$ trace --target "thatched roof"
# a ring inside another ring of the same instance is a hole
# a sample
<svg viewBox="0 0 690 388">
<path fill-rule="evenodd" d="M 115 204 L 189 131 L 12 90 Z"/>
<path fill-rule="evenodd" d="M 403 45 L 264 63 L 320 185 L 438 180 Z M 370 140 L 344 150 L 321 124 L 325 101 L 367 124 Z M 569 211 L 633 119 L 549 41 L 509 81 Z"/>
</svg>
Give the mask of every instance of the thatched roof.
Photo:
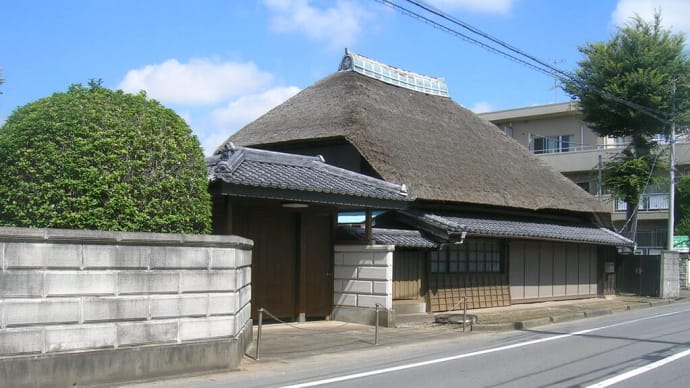
<svg viewBox="0 0 690 388">
<path fill-rule="evenodd" d="M 446 97 L 428 95 L 396 86 L 350 71 L 340 71 L 320 80 L 240 130 L 229 139 L 239 145 L 252 146 L 341 138 L 352 144 L 383 179 L 390 182 L 408 184 L 411 195 L 418 199 L 508 207 L 536 210 L 547 209 L 602 213 L 607 212 L 597 200 L 541 161 L 518 143 L 501 132 L 497 127 Z"/>
</svg>

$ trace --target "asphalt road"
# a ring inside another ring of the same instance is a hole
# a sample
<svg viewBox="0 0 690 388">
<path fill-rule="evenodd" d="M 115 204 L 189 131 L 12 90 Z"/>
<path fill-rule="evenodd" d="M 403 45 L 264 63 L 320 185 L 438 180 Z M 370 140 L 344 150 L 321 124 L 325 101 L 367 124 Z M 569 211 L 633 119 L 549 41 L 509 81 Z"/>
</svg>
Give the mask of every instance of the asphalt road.
<svg viewBox="0 0 690 388">
<path fill-rule="evenodd" d="M 272 364 L 257 363 L 249 366 L 243 371 L 186 378 L 146 384 L 152 386 L 180 387 L 184 386 L 223 387 L 229 386 L 246 387 L 288 386 L 299 387 L 317 386 L 342 387 L 569 387 L 577 386 L 666 387 L 690 387 L 690 304 L 682 303 L 669 305 L 527 330 L 504 333 L 483 333 L 440 341 L 435 341 L 345 353 Z"/>
</svg>

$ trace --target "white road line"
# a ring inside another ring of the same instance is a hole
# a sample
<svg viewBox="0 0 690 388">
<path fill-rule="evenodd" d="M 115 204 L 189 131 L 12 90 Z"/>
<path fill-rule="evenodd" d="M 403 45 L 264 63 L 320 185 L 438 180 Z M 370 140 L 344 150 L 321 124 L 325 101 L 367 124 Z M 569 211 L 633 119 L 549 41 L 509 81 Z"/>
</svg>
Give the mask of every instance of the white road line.
<svg viewBox="0 0 690 388">
<path fill-rule="evenodd" d="M 409 369 L 446 362 L 466 358 L 492 353 L 514 349 L 560 339 L 576 336 L 620 326 L 658 318 L 670 316 L 682 313 L 690 312 L 689 309 L 680 311 L 656 315 L 613 324 L 579 331 L 567 334 L 559 335 L 518 343 L 467 353 L 420 362 L 358 373 L 346 375 L 325 379 L 306 382 L 282 387 L 285 388 L 303 388 L 351 380 L 366 377 L 399 371 Z"/>
<path fill-rule="evenodd" d="M 590 385 L 586 388 L 604 388 L 623 381 L 641 374 L 645 373 L 679 359 L 690 355 L 690 349 L 684 351 L 636 369 L 627 372 L 592 385 Z"/>
</svg>

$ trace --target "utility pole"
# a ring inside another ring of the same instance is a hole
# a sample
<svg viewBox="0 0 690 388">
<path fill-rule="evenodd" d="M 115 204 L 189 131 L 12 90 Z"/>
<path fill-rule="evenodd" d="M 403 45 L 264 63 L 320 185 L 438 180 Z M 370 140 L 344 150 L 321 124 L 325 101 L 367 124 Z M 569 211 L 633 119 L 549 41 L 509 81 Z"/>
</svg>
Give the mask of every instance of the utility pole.
<svg viewBox="0 0 690 388">
<path fill-rule="evenodd" d="M 673 250 L 674 224 L 674 213 L 675 191 L 675 146 L 675 122 L 672 122 L 671 127 L 671 132 L 669 140 L 670 153 L 670 180 L 669 203 L 668 226 L 668 235 L 667 250 Z"/>
<path fill-rule="evenodd" d="M 669 201 L 668 227 L 667 244 L 667 250 L 673 250 L 674 224 L 674 213 L 675 191 L 675 123 L 675 104 L 676 84 L 674 79 L 673 83 L 671 129 L 669 138 L 670 178 Z"/>
</svg>

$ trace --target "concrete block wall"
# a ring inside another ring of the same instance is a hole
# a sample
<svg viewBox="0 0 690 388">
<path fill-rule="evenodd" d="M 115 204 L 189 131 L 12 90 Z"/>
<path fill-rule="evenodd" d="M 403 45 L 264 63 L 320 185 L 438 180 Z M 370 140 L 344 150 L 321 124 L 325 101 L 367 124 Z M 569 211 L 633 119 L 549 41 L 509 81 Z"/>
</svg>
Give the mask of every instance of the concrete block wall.
<svg viewBox="0 0 690 388">
<path fill-rule="evenodd" d="M 251 328 L 250 308 L 251 286 L 251 241 L 235 236 L 208 236 L 169 234 L 102 232 L 46 229 L 0 228 L 0 358 L 21 356 L 50 355 L 61 352 L 87 351 L 170 344 L 238 337 Z"/>
<path fill-rule="evenodd" d="M 681 255 L 679 252 L 671 251 L 663 251 L 661 257 L 660 282 L 661 288 L 660 293 L 660 297 L 665 298 L 676 298 L 680 296 L 680 290 L 681 286 L 680 281 L 680 275 Z"/>
<path fill-rule="evenodd" d="M 392 309 L 392 291 L 393 257 L 394 245 L 335 245 L 334 250 L 334 319 L 367 323 L 372 323 L 372 314 L 377 303 L 388 309 Z"/>
</svg>

